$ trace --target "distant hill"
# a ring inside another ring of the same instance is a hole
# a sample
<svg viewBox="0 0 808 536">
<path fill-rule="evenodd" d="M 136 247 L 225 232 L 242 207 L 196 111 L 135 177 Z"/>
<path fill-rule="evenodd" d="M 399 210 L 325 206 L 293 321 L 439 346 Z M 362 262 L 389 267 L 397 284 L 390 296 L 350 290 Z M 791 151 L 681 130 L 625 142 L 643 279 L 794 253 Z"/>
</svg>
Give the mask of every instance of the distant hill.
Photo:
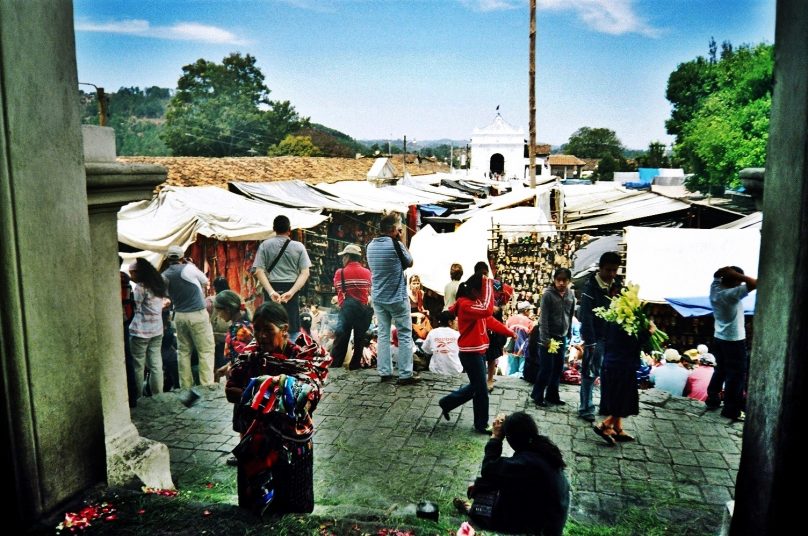
<svg viewBox="0 0 808 536">
<path fill-rule="evenodd" d="M 369 148 L 346 134 L 326 126 L 312 122 L 309 127 L 302 129 L 294 134 L 301 136 L 307 136 L 311 138 L 314 145 L 319 148 L 323 156 L 354 158 L 357 153 L 368 154 Z"/>
</svg>

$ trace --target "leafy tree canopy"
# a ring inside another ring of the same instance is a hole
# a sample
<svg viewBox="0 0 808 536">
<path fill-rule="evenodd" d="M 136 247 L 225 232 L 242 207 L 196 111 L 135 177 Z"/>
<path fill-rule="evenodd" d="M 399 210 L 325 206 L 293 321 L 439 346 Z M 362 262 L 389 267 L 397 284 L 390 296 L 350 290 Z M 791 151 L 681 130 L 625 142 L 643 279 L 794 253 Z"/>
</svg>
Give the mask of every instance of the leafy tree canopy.
<svg viewBox="0 0 808 536">
<path fill-rule="evenodd" d="M 107 106 L 107 125 L 116 131 L 116 149 L 118 155 L 166 156 L 171 153 L 160 137 L 163 126 L 163 117 L 170 98 L 170 90 L 166 88 L 154 87 L 143 89 L 136 87 L 121 88 L 116 92 L 106 94 Z M 96 93 L 80 92 L 82 124 L 99 124 L 99 108 Z"/>
<path fill-rule="evenodd" d="M 669 133 L 676 135 L 676 154 L 682 160 L 687 171 L 696 174 L 687 184 L 690 190 L 706 190 L 712 187 L 733 187 L 739 185 L 738 172 L 745 167 L 761 167 L 765 165 L 769 120 L 773 82 L 773 46 L 766 44 L 744 45 L 734 49 L 728 41 L 722 44 L 720 58 L 716 58 L 715 41 L 711 42 L 709 59 L 699 58 L 679 65 L 669 78 L 666 96 L 673 105 L 672 116 L 665 124 Z"/>
<path fill-rule="evenodd" d="M 265 79 L 253 56 L 233 52 L 219 63 L 201 59 L 183 67 L 183 74 L 178 81 L 177 89 L 168 106 L 165 129 L 162 136 L 175 155 L 198 156 L 245 156 L 253 154 L 267 154 L 269 147 L 280 143 L 287 135 L 308 125 L 308 119 L 299 116 L 289 101 L 273 101 L 269 99 L 270 90 L 264 83 Z"/>
<path fill-rule="evenodd" d="M 307 157 L 320 155 L 320 150 L 313 143 L 311 137 L 305 136 L 298 136 L 289 134 L 281 142 L 276 145 L 271 146 L 268 151 L 268 156 L 305 156 Z"/>
<path fill-rule="evenodd" d="M 621 158 L 624 148 L 614 131 L 606 128 L 600 128 L 582 127 L 573 133 L 570 137 L 568 143 L 561 147 L 564 153 L 574 155 L 580 158 L 602 158 L 609 156 L 615 159 Z"/>
</svg>

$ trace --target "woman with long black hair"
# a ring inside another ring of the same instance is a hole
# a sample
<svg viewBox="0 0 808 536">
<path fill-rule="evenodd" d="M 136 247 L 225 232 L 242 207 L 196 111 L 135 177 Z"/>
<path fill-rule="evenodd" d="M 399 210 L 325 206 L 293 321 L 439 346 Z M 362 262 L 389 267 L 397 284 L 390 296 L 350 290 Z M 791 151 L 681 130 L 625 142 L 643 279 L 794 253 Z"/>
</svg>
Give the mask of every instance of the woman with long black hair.
<svg viewBox="0 0 808 536">
<path fill-rule="evenodd" d="M 137 284 L 134 290 L 134 316 L 129 327 L 130 346 L 132 357 L 137 398 L 142 395 L 145 372 L 149 373 L 148 387 L 152 396 L 163 392 L 163 367 L 161 350 L 163 335 L 163 325 L 162 314 L 165 298 L 167 294 L 165 283 L 160 274 L 150 262 L 143 258 L 138 258 L 129 266 L 130 278 Z"/>
<path fill-rule="evenodd" d="M 458 286 L 457 301 L 448 309 L 457 315 L 458 329 L 460 333 L 458 341 L 460 361 L 468 375 L 469 383 L 440 399 L 439 404 L 442 410 L 442 415 L 446 420 L 450 419 L 450 411 L 473 399 L 474 415 L 474 430 L 479 433 L 488 434 L 491 430 L 488 424 L 488 392 L 486 368 L 486 354 L 489 344 L 487 329 L 512 337 L 515 334 L 492 316 L 494 305 L 492 281 L 480 273 L 476 273 Z"/>
</svg>

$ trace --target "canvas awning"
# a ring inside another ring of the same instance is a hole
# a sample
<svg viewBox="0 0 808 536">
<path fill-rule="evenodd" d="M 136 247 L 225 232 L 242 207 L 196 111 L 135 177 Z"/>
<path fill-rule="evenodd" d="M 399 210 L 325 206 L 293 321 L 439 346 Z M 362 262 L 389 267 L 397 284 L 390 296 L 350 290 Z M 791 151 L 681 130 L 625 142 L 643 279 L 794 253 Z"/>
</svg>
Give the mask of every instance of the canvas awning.
<svg viewBox="0 0 808 536">
<path fill-rule="evenodd" d="M 353 212 L 381 212 L 379 208 L 358 205 L 347 199 L 337 197 L 314 188 L 300 180 L 268 182 L 261 183 L 251 182 L 229 182 L 230 188 L 250 198 L 284 206 L 305 209 L 323 209 Z"/>
<path fill-rule="evenodd" d="M 252 200 L 217 187 L 175 187 L 167 186 L 161 190 L 157 196 L 150 200 L 127 204 L 118 212 L 118 240 L 135 248 L 163 253 L 170 245 L 179 245 L 185 248 L 195 240 L 198 234 L 220 240 L 261 240 L 273 235 L 272 224 L 275 217 L 282 214 L 288 216 L 293 229 L 314 227 L 327 218 L 319 214 Z"/>
<path fill-rule="evenodd" d="M 714 272 L 723 266 L 740 266 L 748 276 L 756 277 L 758 269 L 758 260 L 760 245 L 760 232 L 755 229 L 701 229 L 626 227 L 625 239 L 627 246 L 626 280 L 640 286 L 639 297 L 650 302 L 663 303 L 670 298 L 708 297 Z"/>
</svg>

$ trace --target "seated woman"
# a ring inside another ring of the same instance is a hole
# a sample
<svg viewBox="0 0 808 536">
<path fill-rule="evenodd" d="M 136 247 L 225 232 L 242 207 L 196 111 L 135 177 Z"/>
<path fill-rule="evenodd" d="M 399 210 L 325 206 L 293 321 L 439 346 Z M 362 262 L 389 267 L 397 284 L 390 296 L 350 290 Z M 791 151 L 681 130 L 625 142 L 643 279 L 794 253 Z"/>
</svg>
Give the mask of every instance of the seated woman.
<svg viewBox="0 0 808 536">
<path fill-rule="evenodd" d="M 275 302 L 266 302 L 255 311 L 253 322 L 256 347 L 249 353 L 242 354 L 231 368 L 225 391 L 228 400 L 238 405 L 233 427 L 244 435 L 234 452 L 238 461 L 238 486 L 239 505 L 260 514 L 267 512 L 311 512 L 313 508 L 313 445 L 311 440 L 314 430 L 311 414 L 316 408 L 331 358 L 304 334 L 298 340 L 304 347 L 293 344 L 288 340 L 288 316 L 283 306 Z"/>
<path fill-rule="evenodd" d="M 501 532 L 549 535 L 561 535 L 568 515 L 570 486 L 564 472 L 565 465 L 560 450 L 550 439 L 538 433 L 537 425 L 531 416 L 523 412 L 516 412 L 507 417 L 500 415 L 494 420 L 492 436 L 485 448 L 481 475 L 469 489 L 468 495 L 476 504 L 470 505 L 461 499 L 455 499 L 454 504 L 461 512 L 466 513 L 478 524 L 484 528 Z M 476 502 L 492 491 L 499 491 L 497 500 L 487 502 L 493 505 L 488 516 L 485 508 L 478 508 Z M 515 454 L 509 458 L 501 456 L 503 436 L 509 443 Z"/>
</svg>

